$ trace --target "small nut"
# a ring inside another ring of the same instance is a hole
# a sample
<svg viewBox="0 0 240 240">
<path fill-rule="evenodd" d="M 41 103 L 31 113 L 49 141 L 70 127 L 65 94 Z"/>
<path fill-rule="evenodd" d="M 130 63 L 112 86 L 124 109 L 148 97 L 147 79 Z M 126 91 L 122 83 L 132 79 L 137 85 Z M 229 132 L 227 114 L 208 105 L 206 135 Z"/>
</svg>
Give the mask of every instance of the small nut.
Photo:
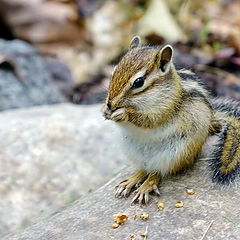
<svg viewBox="0 0 240 240">
<path fill-rule="evenodd" d="M 183 201 L 177 201 L 175 205 L 176 208 L 180 208 L 183 207 Z"/>
<path fill-rule="evenodd" d="M 147 237 L 148 233 L 147 235 L 147 232 L 140 232 L 140 234 L 139 232 L 140 236 L 145 237 Z"/>
<path fill-rule="evenodd" d="M 122 224 L 128 220 L 128 216 L 124 214 L 120 213 L 119 213 L 115 215 L 114 216 L 114 222 L 118 224 Z"/>
<path fill-rule="evenodd" d="M 142 213 L 140 216 L 141 219 L 145 221 L 148 220 L 149 216 L 150 215 L 146 213 Z"/>
<path fill-rule="evenodd" d="M 118 223 L 114 223 L 110 226 L 114 229 L 115 229 L 119 227 L 119 224 Z"/>
<path fill-rule="evenodd" d="M 133 234 L 132 234 L 128 237 L 131 239 L 135 239 L 137 237 Z"/>
<path fill-rule="evenodd" d="M 189 195 L 192 195 L 196 193 L 197 192 L 193 189 L 186 189 L 186 193 Z"/>
<path fill-rule="evenodd" d="M 160 200 L 159 200 L 157 204 L 158 208 L 158 209 L 163 210 L 165 207 L 164 202 Z"/>
</svg>

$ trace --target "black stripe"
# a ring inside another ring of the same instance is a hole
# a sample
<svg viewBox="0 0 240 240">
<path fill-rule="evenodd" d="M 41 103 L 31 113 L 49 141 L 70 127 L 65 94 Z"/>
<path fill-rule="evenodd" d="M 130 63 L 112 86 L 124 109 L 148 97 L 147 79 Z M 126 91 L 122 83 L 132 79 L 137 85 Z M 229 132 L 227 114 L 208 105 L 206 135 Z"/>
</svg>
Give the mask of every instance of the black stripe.
<svg viewBox="0 0 240 240">
<path fill-rule="evenodd" d="M 238 120 L 240 120 L 240 107 L 239 103 L 231 102 L 230 101 L 232 100 L 228 100 L 228 102 L 223 102 L 227 100 L 220 99 L 216 99 L 212 104 L 214 110 L 216 110 L 221 112 L 225 112 L 227 115 L 235 117 Z"/>
<path fill-rule="evenodd" d="M 184 72 L 181 72 L 180 68 L 178 72 L 177 70 L 178 75 L 181 77 L 182 81 L 191 81 L 191 80 L 198 83 L 203 89 L 207 89 L 207 87 L 206 83 L 202 82 L 198 76 L 197 74 L 196 76 L 196 74 L 192 72 L 188 73 Z"/>
<path fill-rule="evenodd" d="M 212 106 L 206 96 L 199 91 L 195 89 L 193 89 L 191 90 L 187 92 L 186 91 L 187 97 L 189 97 L 193 99 L 199 99 L 203 100 L 206 105 L 211 109 L 212 109 Z"/>
<path fill-rule="evenodd" d="M 183 80 L 191 79 L 192 80 L 199 80 L 198 76 L 196 74 L 192 73 L 187 73 L 179 71 L 178 74 Z"/>
<path fill-rule="evenodd" d="M 226 185 L 228 185 L 233 182 L 236 178 L 240 176 L 240 165 L 239 161 L 235 169 L 231 170 L 229 173 L 225 173 L 221 172 L 220 168 L 221 168 L 223 164 L 221 161 L 222 153 L 223 153 L 226 140 L 228 133 L 229 135 L 229 130 L 230 124 L 225 122 L 225 126 L 221 129 L 223 130 L 218 134 L 217 134 L 219 138 L 219 143 L 214 146 L 214 150 L 211 155 L 210 157 L 209 166 L 212 172 L 212 181 L 218 183 Z M 238 147 L 237 140 L 234 135 L 234 140 L 237 141 L 233 143 L 233 149 L 230 154 L 228 158 L 228 163 L 232 158 L 235 154 Z"/>
</svg>

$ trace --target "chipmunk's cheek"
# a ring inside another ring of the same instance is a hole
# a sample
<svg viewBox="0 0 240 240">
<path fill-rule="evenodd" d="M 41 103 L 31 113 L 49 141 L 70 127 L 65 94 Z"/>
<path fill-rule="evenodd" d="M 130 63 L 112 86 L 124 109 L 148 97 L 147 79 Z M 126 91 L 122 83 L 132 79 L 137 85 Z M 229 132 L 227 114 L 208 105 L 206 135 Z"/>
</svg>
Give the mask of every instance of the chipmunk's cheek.
<svg viewBox="0 0 240 240">
<path fill-rule="evenodd" d="M 111 114 L 111 115 L 110 119 L 117 122 L 123 121 L 127 120 L 127 113 L 125 108 L 121 108 L 116 110 Z"/>
<path fill-rule="evenodd" d="M 109 120 L 111 116 L 112 112 L 108 107 L 107 104 L 105 104 L 103 105 L 101 110 L 103 115 L 105 118 L 106 119 L 108 119 Z"/>
</svg>

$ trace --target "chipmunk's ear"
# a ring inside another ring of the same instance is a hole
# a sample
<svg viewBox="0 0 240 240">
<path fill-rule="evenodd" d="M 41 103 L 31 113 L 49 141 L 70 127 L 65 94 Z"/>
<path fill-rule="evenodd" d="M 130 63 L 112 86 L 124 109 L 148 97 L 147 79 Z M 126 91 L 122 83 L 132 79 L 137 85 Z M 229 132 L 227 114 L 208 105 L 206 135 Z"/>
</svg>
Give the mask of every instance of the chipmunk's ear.
<svg viewBox="0 0 240 240">
<path fill-rule="evenodd" d="M 158 69 L 159 69 L 164 73 L 168 72 L 170 67 L 170 63 L 172 62 L 173 53 L 173 49 L 172 46 L 168 45 L 167 45 L 158 51 L 158 52 L 156 56 L 155 62 L 157 65 Z"/>
<path fill-rule="evenodd" d="M 134 48 L 139 47 L 141 43 L 141 38 L 138 36 L 134 36 L 131 41 L 129 46 L 129 50 L 133 49 Z"/>
</svg>

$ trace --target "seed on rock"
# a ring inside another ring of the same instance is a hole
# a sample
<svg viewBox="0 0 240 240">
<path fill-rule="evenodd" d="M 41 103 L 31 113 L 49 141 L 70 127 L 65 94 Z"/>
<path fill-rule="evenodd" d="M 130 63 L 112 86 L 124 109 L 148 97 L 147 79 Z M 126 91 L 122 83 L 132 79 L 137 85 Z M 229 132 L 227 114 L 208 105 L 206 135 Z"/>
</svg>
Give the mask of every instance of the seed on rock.
<svg viewBox="0 0 240 240">
<path fill-rule="evenodd" d="M 147 232 L 140 232 L 140 234 L 139 232 L 140 236 L 145 237 L 147 237 L 148 233 L 147 235 Z"/>
<path fill-rule="evenodd" d="M 114 222 L 118 224 L 122 224 L 128 220 L 128 216 L 125 214 L 119 213 L 115 215 L 114 216 Z"/>
<path fill-rule="evenodd" d="M 186 191 L 188 195 L 192 195 L 196 193 L 197 192 L 193 189 L 187 189 Z"/>
<path fill-rule="evenodd" d="M 177 201 L 175 205 L 176 208 L 180 208 L 183 207 L 183 201 Z"/>
<path fill-rule="evenodd" d="M 165 207 L 164 202 L 160 200 L 159 200 L 157 204 L 158 208 L 158 209 L 163 210 Z"/>
<path fill-rule="evenodd" d="M 112 226 L 113 229 L 115 229 L 119 227 L 119 224 L 117 223 L 113 223 Z"/>
<path fill-rule="evenodd" d="M 141 219 L 145 221 L 148 220 L 149 216 L 150 215 L 146 213 L 142 213 L 140 216 Z"/>
</svg>

